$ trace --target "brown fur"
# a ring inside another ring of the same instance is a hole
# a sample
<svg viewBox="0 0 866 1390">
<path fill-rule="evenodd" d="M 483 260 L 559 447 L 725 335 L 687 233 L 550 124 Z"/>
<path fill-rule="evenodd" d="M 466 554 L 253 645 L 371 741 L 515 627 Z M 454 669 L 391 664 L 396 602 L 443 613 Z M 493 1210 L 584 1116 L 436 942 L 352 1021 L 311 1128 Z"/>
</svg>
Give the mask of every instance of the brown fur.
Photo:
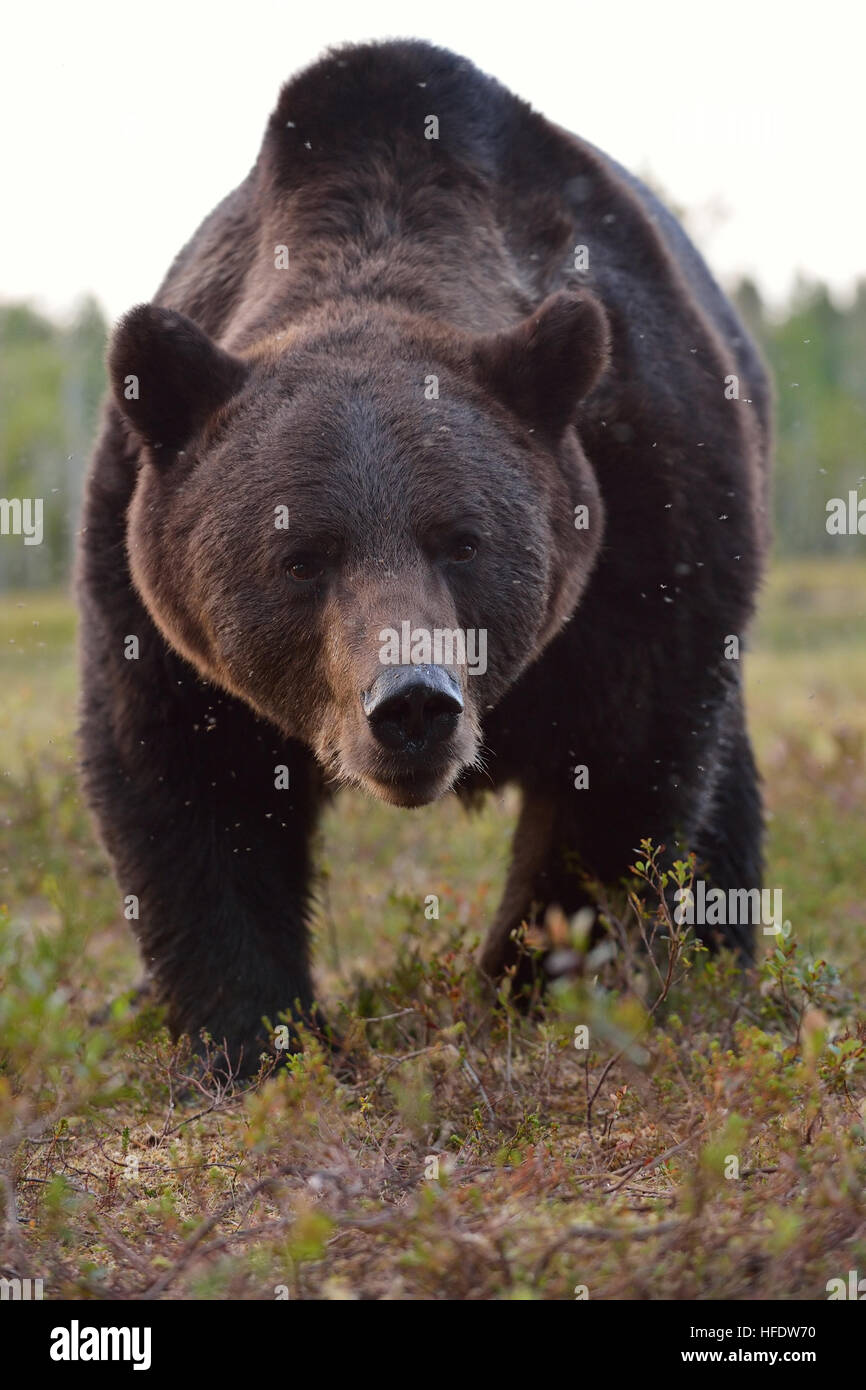
<svg viewBox="0 0 866 1390">
<path fill-rule="evenodd" d="M 549 123 L 463 60 L 424 44 L 396 43 L 341 49 L 290 82 L 281 94 L 254 169 L 181 252 L 154 301 L 121 322 L 109 353 L 113 398 L 89 479 L 82 561 L 85 778 L 124 890 L 141 898 L 140 939 L 177 1030 L 207 1027 L 236 1047 L 256 1048 L 261 1016 L 313 1008 L 306 935 L 311 838 L 325 789 L 350 782 L 401 806 L 516 781 L 525 793 L 512 874 L 483 965 L 498 972 L 513 952 L 512 929 L 553 901 L 572 911 L 585 894 L 575 862 L 604 880 L 622 875 L 641 836 L 698 850 L 715 882 L 750 888 L 760 881 L 760 806 L 735 665 L 723 658 L 725 636 L 746 631 L 767 539 L 769 391 L 762 365 L 741 324 L 677 224 L 644 187 L 598 151 Z M 414 661 L 382 697 L 381 632 L 410 627 L 487 632 L 487 672 L 448 671 L 455 698 L 423 686 L 423 744 L 400 723 L 424 680 Z M 124 660 L 124 636 L 140 636 L 140 660 Z M 574 789 L 574 764 L 590 765 L 590 788 Z M 290 791 L 274 789 L 274 766 L 290 767 Z M 574 247 L 589 246 L 590 270 L 574 270 Z M 439 140 L 424 139 L 429 114 L 439 115 Z M 730 932 L 729 940 L 748 953 L 749 932 Z M 731 374 L 742 382 L 738 400 L 725 397 Z M 289 507 L 288 531 L 273 524 L 280 506 Z M 288 247 L 289 270 L 277 268 L 278 247 Z"/>
</svg>

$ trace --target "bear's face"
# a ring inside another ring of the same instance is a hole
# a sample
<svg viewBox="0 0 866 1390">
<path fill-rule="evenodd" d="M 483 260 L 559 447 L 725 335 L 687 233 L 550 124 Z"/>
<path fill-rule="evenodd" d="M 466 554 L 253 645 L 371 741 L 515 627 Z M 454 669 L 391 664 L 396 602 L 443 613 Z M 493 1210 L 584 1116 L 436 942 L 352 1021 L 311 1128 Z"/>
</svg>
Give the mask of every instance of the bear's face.
<svg viewBox="0 0 866 1390">
<path fill-rule="evenodd" d="M 593 385 L 606 351 L 602 312 L 586 297 L 556 295 L 514 330 L 474 340 L 421 332 L 385 312 L 270 340 L 243 356 L 230 356 L 181 315 L 145 306 L 123 320 L 111 348 L 110 365 L 117 404 L 143 441 L 142 465 L 128 519 L 128 547 L 135 586 L 162 634 L 196 669 L 313 750 L 329 776 L 358 784 L 395 805 L 418 805 L 437 798 L 480 756 L 483 718 L 573 612 L 597 555 L 603 521 L 598 487 L 569 422 L 578 400 Z M 589 523 L 575 527 L 575 507 L 586 507 Z"/>
</svg>

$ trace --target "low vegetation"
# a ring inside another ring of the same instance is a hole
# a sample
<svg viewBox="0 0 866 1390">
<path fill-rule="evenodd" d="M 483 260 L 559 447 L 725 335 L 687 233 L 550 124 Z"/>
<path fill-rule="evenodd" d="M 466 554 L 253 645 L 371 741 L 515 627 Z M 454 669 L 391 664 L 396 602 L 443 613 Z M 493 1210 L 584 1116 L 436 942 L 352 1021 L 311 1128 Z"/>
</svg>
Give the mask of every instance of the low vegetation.
<svg viewBox="0 0 866 1390">
<path fill-rule="evenodd" d="M 0 606 L 0 837 L 0 1162 L 3 1209 L 2 1274 L 43 1279 L 46 1298 L 708 1299 L 825 1298 L 828 1280 L 866 1269 L 866 1010 L 866 831 L 862 810 L 866 796 L 866 567 L 816 561 L 780 566 L 769 585 L 754 650 L 746 657 L 751 713 L 769 808 L 768 885 L 782 889 L 790 935 L 764 936 L 760 966 L 743 989 L 729 960 L 708 958 L 664 912 L 653 846 L 635 846 L 635 877 L 605 904 L 610 938 L 588 951 L 581 921 L 552 917 L 527 949 L 551 945 L 570 968 L 531 1017 L 480 988 L 472 955 L 498 896 L 515 809 L 508 795 L 468 818 L 452 803 L 405 814 L 350 795 L 326 824 L 317 923 L 321 999 L 343 1042 L 336 1056 L 310 1034 L 302 1056 L 271 1056 L 254 1086 L 191 1064 L 188 1045 L 172 1045 L 155 1008 L 129 1002 L 140 969 L 114 885 L 83 806 L 75 778 L 73 612 L 58 595 L 20 594 Z"/>
</svg>

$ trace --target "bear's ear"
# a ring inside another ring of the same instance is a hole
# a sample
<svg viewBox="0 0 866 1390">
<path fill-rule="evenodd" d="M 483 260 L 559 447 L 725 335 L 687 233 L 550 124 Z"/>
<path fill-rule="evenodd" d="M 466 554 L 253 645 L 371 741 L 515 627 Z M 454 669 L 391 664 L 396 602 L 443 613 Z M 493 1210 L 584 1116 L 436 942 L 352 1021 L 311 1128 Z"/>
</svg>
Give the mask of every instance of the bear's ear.
<svg viewBox="0 0 866 1390">
<path fill-rule="evenodd" d="M 607 316 L 598 299 L 588 294 L 561 291 L 549 296 L 532 315 L 510 329 L 475 340 L 472 354 L 473 366 L 493 392 L 522 418 L 558 438 L 570 422 L 580 400 L 588 394 L 607 364 L 610 338 Z"/>
<path fill-rule="evenodd" d="M 151 305 L 140 305 L 125 315 L 114 332 L 108 355 L 109 375 L 114 399 L 120 411 L 147 444 L 179 449 L 202 427 L 210 416 L 241 387 L 248 373 L 245 363 L 219 348 L 194 322 L 181 313 Z"/>
</svg>

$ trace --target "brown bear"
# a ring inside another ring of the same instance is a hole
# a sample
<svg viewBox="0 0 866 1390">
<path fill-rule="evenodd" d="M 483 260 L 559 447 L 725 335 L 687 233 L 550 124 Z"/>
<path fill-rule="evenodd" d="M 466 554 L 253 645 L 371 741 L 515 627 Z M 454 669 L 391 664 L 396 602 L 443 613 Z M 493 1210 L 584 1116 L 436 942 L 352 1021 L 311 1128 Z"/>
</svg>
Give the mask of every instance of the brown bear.
<svg viewBox="0 0 866 1390">
<path fill-rule="evenodd" d="M 724 889 L 760 886 L 762 817 L 735 649 L 749 622 L 767 539 L 770 392 L 763 364 L 737 316 L 676 221 L 646 188 L 601 152 L 545 119 L 467 61 L 425 43 L 399 41 L 338 48 L 283 88 L 252 172 L 210 215 L 177 258 L 154 300 L 121 320 L 108 354 L 112 394 L 88 479 L 80 554 L 83 776 L 149 969 L 175 1033 L 207 1030 L 249 1068 L 265 1042 L 261 1020 L 314 1009 L 308 947 L 312 838 L 322 801 L 342 783 L 403 807 L 516 783 L 523 797 L 504 900 L 482 951 L 481 969 L 494 978 L 513 960 L 515 929 L 554 902 L 570 913 L 585 901 L 585 875 L 613 883 L 626 872 L 641 838 L 697 854 L 707 880 Z M 753 934 L 747 924 L 728 926 L 724 941 L 748 957 Z"/>
</svg>

